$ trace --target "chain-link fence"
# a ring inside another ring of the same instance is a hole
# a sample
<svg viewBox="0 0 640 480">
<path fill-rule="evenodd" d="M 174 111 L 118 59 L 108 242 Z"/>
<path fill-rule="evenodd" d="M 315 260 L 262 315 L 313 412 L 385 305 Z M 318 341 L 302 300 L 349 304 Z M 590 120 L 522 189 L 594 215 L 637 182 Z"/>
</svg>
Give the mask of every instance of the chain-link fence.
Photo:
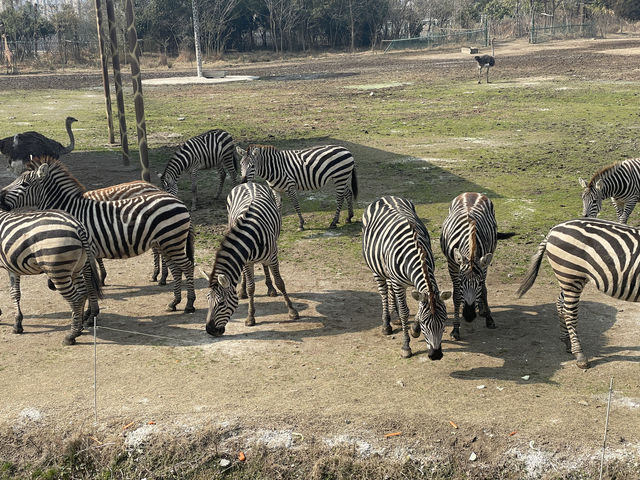
<svg viewBox="0 0 640 480">
<path fill-rule="evenodd" d="M 387 40 L 383 40 L 383 46 L 387 43 L 384 52 L 403 49 L 416 49 L 429 48 L 446 45 L 453 46 L 458 45 L 462 46 L 477 45 L 488 46 L 488 26 L 484 24 L 483 28 L 464 30 L 456 30 L 442 31 L 438 33 L 430 33 L 420 37 L 403 39 Z"/>
<path fill-rule="evenodd" d="M 553 40 L 590 37 L 595 37 L 597 32 L 594 23 L 583 23 L 585 24 L 564 25 L 537 27 L 539 26 L 534 25 L 530 32 L 530 43 L 535 44 Z"/>
</svg>

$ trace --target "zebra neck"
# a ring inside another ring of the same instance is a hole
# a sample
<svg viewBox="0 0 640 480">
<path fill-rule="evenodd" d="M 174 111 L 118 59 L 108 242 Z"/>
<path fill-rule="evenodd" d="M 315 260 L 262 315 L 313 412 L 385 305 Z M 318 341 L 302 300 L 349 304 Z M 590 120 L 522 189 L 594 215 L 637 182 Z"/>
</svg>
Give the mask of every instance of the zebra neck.
<svg viewBox="0 0 640 480">
<path fill-rule="evenodd" d="M 237 286 L 243 269 L 247 262 L 247 252 L 239 245 L 225 237 L 216 255 L 212 275 L 216 277 L 221 274 L 226 276 L 229 280 L 233 288 Z"/>
<path fill-rule="evenodd" d="M 423 268 L 419 255 L 416 255 L 416 257 L 410 265 L 411 271 L 410 269 L 409 275 L 410 283 L 420 292 L 425 293 L 429 291 L 428 285 L 424 275 Z M 423 267 L 429 272 L 431 285 L 435 285 L 435 281 L 431 276 L 431 270 L 428 264 Z"/>
</svg>

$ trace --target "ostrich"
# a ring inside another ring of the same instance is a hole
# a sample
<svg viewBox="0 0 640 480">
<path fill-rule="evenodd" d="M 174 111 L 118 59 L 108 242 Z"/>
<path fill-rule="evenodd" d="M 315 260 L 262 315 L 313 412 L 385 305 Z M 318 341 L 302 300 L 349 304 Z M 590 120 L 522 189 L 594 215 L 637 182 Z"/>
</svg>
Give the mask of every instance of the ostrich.
<svg viewBox="0 0 640 480">
<path fill-rule="evenodd" d="M 48 156 L 57 159 L 61 156 L 71 152 L 75 146 L 75 139 L 70 125 L 78 120 L 72 117 L 66 117 L 66 129 L 71 143 L 66 147 L 58 142 L 47 137 L 35 131 L 30 131 L 16 134 L 12 137 L 8 137 L 0 140 L 0 152 L 9 157 L 10 167 L 18 173 L 20 173 L 23 165 L 33 157 L 41 157 Z"/>
<path fill-rule="evenodd" d="M 480 56 L 476 56 L 474 57 L 478 64 L 478 84 L 482 83 L 481 82 L 481 76 L 483 68 L 486 69 L 486 83 L 490 83 L 488 79 L 489 69 L 495 65 L 495 55 L 494 38 L 491 38 L 492 55 L 487 54 Z"/>
</svg>

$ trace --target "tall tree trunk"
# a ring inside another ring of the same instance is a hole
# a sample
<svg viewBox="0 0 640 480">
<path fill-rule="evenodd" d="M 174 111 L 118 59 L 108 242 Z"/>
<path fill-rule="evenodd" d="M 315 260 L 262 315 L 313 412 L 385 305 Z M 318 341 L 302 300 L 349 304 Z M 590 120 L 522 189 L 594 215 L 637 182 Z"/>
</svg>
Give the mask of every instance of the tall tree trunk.
<svg viewBox="0 0 640 480">
<path fill-rule="evenodd" d="M 102 10 L 100 0 L 95 0 L 97 30 L 98 34 L 98 44 L 100 52 L 100 56 L 102 72 L 102 77 L 104 92 L 108 131 L 109 143 L 112 144 L 115 142 L 114 135 L 114 131 L 112 117 L 112 110 L 110 90 L 108 70 L 107 59 L 105 52 L 103 22 Z"/>
<path fill-rule="evenodd" d="M 141 165 L 141 178 L 149 183 L 150 177 L 145 119 L 140 66 L 139 62 L 141 53 L 136 31 L 133 4 L 133 0 L 126 0 L 125 7 L 125 15 L 127 27 L 127 34 L 129 49 L 133 87 L 134 101 L 140 161 Z"/>
<path fill-rule="evenodd" d="M 128 140 L 125 111 L 124 106 L 124 99 L 121 75 L 119 53 L 113 0 L 105 0 L 108 20 L 109 31 L 112 60 L 112 65 L 114 73 L 114 82 L 115 86 L 119 119 L 119 124 L 123 163 L 126 167 L 130 162 L 129 156 Z"/>
<path fill-rule="evenodd" d="M 202 62 L 200 46 L 200 34 L 199 17 L 199 13 L 197 4 L 197 0 L 192 0 L 193 19 L 195 51 L 197 71 L 197 77 L 203 77 L 202 68 Z"/>
</svg>

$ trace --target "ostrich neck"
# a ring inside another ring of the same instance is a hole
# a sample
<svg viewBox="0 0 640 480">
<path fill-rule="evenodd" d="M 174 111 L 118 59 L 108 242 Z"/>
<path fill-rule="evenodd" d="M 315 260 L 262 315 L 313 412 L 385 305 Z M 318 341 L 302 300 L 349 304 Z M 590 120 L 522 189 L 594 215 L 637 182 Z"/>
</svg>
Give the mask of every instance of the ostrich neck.
<svg viewBox="0 0 640 480">
<path fill-rule="evenodd" d="M 75 145 L 75 141 L 73 131 L 72 133 L 71 123 L 67 123 L 66 125 L 66 129 L 70 140 L 70 144 L 64 149 L 64 153 L 68 153 L 72 151 L 74 149 Z"/>
</svg>

